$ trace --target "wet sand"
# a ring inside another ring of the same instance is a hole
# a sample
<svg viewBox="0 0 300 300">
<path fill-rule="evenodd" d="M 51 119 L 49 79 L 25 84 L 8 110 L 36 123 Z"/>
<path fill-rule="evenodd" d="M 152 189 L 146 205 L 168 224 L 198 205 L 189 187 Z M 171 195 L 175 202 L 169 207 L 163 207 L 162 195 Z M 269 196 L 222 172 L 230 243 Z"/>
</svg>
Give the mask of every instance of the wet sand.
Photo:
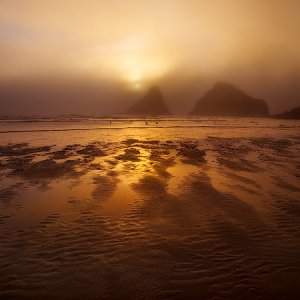
<svg viewBox="0 0 300 300">
<path fill-rule="evenodd" d="M 158 139 L 124 138 L 115 142 L 94 140 L 87 143 L 55 145 L 46 139 L 43 146 L 23 143 L 0 145 L 0 181 L 0 299 L 298 299 L 300 295 L 299 279 L 300 275 L 300 137 L 295 135 L 287 138 L 206 136 L 202 138 Z"/>
</svg>

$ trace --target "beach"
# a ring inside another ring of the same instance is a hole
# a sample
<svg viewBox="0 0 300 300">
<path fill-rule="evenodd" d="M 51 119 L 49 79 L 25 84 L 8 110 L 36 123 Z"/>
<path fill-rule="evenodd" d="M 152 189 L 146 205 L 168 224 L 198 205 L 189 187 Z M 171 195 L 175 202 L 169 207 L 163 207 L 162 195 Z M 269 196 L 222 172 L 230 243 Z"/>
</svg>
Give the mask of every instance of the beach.
<svg viewBox="0 0 300 300">
<path fill-rule="evenodd" d="M 298 299 L 300 292 L 299 281 L 300 271 L 300 121 L 257 118 L 170 117 L 166 118 L 85 118 L 2 120 L 0 126 L 0 299 Z"/>
</svg>

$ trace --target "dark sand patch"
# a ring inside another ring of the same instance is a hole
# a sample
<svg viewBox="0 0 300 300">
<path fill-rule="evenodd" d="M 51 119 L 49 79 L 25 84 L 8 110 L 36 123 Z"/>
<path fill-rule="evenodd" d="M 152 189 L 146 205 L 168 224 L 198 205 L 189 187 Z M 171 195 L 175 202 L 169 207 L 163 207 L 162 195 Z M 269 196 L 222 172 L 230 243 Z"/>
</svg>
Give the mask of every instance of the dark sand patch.
<svg viewBox="0 0 300 300">
<path fill-rule="evenodd" d="M 248 154 L 254 151 L 254 149 L 253 148 L 245 138 L 227 138 L 213 137 L 209 137 L 207 140 L 209 145 L 211 145 L 215 151 L 222 155 L 224 157 L 233 158 L 231 157 L 239 156 L 243 156 Z"/>
<path fill-rule="evenodd" d="M 127 148 L 124 150 L 124 154 L 123 154 L 116 156 L 116 159 L 124 161 L 129 161 L 136 162 L 140 160 L 139 156 L 140 152 L 138 149 L 134 148 Z"/>
<path fill-rule="evenodd" d="M 248 178 L 244 176 L 242 176 L 236 173 L 231 172 L 227 172 L 226 175 L 232 178 L 232 179 L 238 181 L 236 182 L 241 182 L 254 187 L 255 188 L 260 188 L 260 184 L 256 181 L 253 179 Z"/>
<path fill-rule="evenodd" d="M 102 165 L 98 163 L 93 163 L 95 157 L 101 157 L 107 155 L 104 151 L 98 148 L 99 143 L 94 143 L 83 146 L 78 144 L 68 145 L 50 153 L 51 146 L 39 147 L 30 147 L 25 143 L 20 144 L 11 144 L 1 147 L 1 153 L 4 157 L 4 159 L 1 163 L 1 169 L 10 171 L 10 175 L 21 177 L 32 182 L 46 180 L 54 180 L 61 177 L 77 177 L 91 170 L 98 170 L 102 169 Z"/>
<path fill-rule="evenodd" d="M 133 188 L 136 190 L 149 196 L 150 195 L 158 195 L 165 194 L 166 192 L 166 187 L 165 182 L 157 177 L 148 175 L 144 177 L 136 184 L 133 184 Z"/>
<path fill-rule="evenodd" d="M 78 160 L 67 160 L 61 163 L 58 163 L 51 159 L 42 160 L 37 162 L 31 162 L 26 164 L 17 162 L 10 163 L 9 166 L 10 169 L 13 169 L 13 174 L 18 175 L 26 179 L 40 179 L 55 178 L 67 175 L 73 176 L 78 175 L 74 168 L 78 165 Z"/>
<path fill-rule="evenodd" d="M 258 191 L 253 189 L 252 189 L 241 184 L 226 184 L 227 187 L 233 190 L 242 191 L 244 191 L 250 194 L 255 195 L 261 195 L 263 194 Z"/>
<path fill-rule="evenodd" d="M 99 200 L 104 200 L 110 198 L 113 194 L 117 188 L 118 180 L 115 176 L 95 176 L 94 179 L 95 188 L 92 193 L 93 198 L 98 201 Z"/>
<path fill-rule="evenodd" d="M 139 142 L 139 140 L 135 139 L 128 139 L 122 142 L 124 143 L 124 144 L 128 146 L 132 146 L 134 144 Z"/>
<path fill-rule="evenodd" d="M 81 149 L 77 150 L 77 154 L 83 155 L 85 157 L 92 158 L 90 157 L 104 156 L 106 155 L 105 152 L 94 144 L 90 144 L 88 145 L 87 145 Z"/>
<path fill-rule="evenodd" d="M 218 157 L 217 159 L 220 165 L 224 166 L 225 167 L 236 171 L 255 172 L 261 172 L 262 170 L 261 168 L 257 166 L 256 162 L 240 157 L 236 157 L 233 159 L 227 159 L 222 157 Z"/>
<path fill-rule="evenodd" d="M 64 150 L 60 150 L 52 152 L 51 153 L 51 157 L 53 160 L 57 160 L 66 159 L 70 156 L 70 154 L 69 150 L 66 150 L 62 149 Z"/>
<path fill-rule="evenodd" d="M 51 146 L 35 147 L 29 147 L 27 143 L 22 143 L 20 144 L 9 144 L 5 146 L 0 146 L 0 156 L 22 156 L 30 154 L 34 154 L 42 152 L 48 152 L 51 148 Z"/>
<path fill-rule="evenodd" d="M 198 144 L 196 143 L 189 143 L 185 142 L 180 144 L 182 146 L 177 151 L 180 156 L 182 157 L 182 162 L 185 163 L 195 164 L 199 164 L 204 162 L 205 151 L 198 149 Z"/>
<path fill-rule="evenodd" d="M 282 188 L 292 192 L 300 192 L 300 187 L 296 186 L 291 183 L 290 183 L 283 178 L 278 176 L 272 176 L 273 180 L 275 181 L 276 185 Z"/>
<path fill-rule="evenodd" d="M 249 140 L 251 141 L 251 143 L 256 146 L 261 148 L 274 150 L 275 151 L 278 153 L 287 154 L 287 153 L 289 149 L 294 143 L 289 139 L 284 139 L 264 138 L 253 138 Z"/>
</svg>

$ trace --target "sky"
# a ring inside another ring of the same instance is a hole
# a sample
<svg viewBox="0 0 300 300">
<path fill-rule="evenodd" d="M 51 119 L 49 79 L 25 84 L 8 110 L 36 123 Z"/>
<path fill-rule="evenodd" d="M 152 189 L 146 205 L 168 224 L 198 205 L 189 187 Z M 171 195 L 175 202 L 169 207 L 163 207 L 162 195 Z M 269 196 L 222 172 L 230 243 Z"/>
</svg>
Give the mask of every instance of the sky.
<svg viewBox="0 0 300 300">
<path fill-rule="evenodd" d="M 218 81 L 227 81 L 239 87 L 254 97 L 266 100 L 272 113 L 280 112 L 300 105 L 300 0 L 292 0 L 116 0 L 0 0 L 0 115 L 33 114 L 65 114 L 69 113 L 101 115 L 121 112 L 145 93 L 154 84 L 160 87 L 170 108 L 174 113 L 183 114 L 191 110 L 196 101 Z"/>
</svg>

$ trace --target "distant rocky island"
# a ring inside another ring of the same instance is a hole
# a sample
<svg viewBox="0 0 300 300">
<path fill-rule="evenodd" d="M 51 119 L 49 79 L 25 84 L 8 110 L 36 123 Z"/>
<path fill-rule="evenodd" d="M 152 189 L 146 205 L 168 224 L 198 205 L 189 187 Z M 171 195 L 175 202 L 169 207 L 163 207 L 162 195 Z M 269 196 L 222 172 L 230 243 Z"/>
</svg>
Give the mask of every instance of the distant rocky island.
<svg viewBox="0 0 300 300">
<path fill-rule="evenodd" d="M 265 101 L 263 100 L 253 98 L 247 94 L 243 91 L 237 88 L 233 85 L 225 82 L 219 82 L 202 97 L 198 100 L 194 108 L 190 113 L 192 115 L 220 116 L 235 116 L 258 117 L 265 117 L 269 115 L 269 110 L 267 105 Z"/>
<path fill-rule="evenodd" d="M 168 115 L 171 113 L 170 112 L 164 101 L 163 95 L 162 94 L 160 90 L 157 86 L 153 86 L 155 87 L 150 88 L 144 97 L 142 98 L 130 108 L 128 110 L 125 114 L 134 115 Z"/>
<path fill-rule="evenodd" d="M 274 115 L 275 118 L 288 119 L 295 119 L 299 120 L 300 118 L 300 106 L 297 107 L 292 109 L 293 110 L 287 111 L 285 112 L 280 114 Z"/>
</svg>

